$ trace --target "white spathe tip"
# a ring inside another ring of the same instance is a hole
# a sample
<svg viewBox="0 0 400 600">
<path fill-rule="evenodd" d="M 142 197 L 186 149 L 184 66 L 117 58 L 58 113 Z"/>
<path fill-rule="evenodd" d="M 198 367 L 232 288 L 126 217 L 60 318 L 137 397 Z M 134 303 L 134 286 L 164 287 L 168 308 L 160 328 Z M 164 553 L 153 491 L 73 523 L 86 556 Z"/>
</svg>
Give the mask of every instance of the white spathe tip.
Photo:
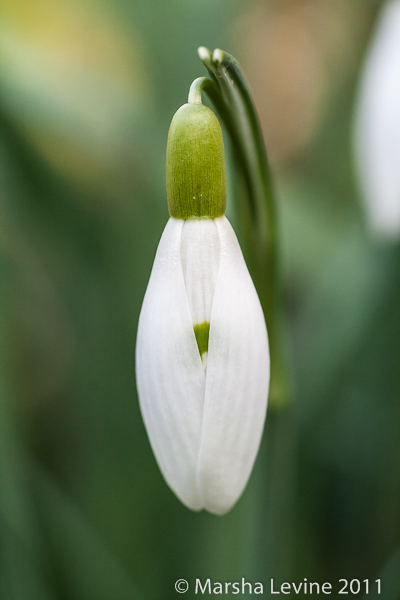
<svg viewBox="0 0 400 600">
<path fill-rule="evenodd" d="M 213 57 L 214 61 L 218 64 L 221 64 L 223 60 L 224 52 L 220 49 L 218 48 L 213 51 Z"/>
<path fill-rule="evenodd" d="M 160 242 L 140 316 L 137 342 L 136 371 L 141 410 L 155 456 L 166 481 L 184 504 L 195 510 L 205 509 L 216 514 L 226 513 L 239 498 L 249 478 L 259 447 L 265 418 L 269 383 L 269 353 L 266 327 L 261 307 L 235 235 L 227 219 L 223 217 L 215 219 L 198 219 L 187 221 L 170 219 Z M 206 364 L 202 362 L 193 328 L 197 320 L 209 319 L 209 337 Z"/>
<path fill-rule="evenodd" d="M 368 222 L 373 233 L 381 238 L 396 239 L 400 237 L 400 16 L 400 0 L 393 0 L 384 5 L 378 21 L 362 72 L 356 106 L 354 136 L 355 161 L 362 195 L 365 201 Z"/>
<path fill-rule="evenodd" d="M 198 53 L 199 58 L 203 61 L 204 61 L 208 60 L 211 56 L 209 49 L 203 46 L 199 46 L 197 51 Z"/>
</svg>

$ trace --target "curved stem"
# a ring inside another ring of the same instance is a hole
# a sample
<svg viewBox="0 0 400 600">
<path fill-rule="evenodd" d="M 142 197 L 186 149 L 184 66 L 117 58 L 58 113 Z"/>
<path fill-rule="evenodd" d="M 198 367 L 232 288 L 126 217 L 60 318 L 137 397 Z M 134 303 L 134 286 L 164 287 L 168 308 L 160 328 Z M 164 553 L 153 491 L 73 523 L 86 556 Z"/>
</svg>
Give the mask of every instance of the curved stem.
<svg viewBox="0 0 400 600">
<path fill-rule="evenodd" d="M 193 81 L 190 87 L 188 98 L 188 104 L 202 104 L 202 92 L 204 91 L 214 96 L 218 91 L 213 81 L 206 77 L 199 77 Z"/>
<path fill-rule="evenodd" d="M 247 191 L 246 201 L 239 204 L 240 216 L 243 226 L 243 240 L 249 267 L 257 288 L 266 319 L 270 342 L 271 356 L 271 373 L 270 406 L 279 408 L 287 403 L 291 394 L 291 384 L 287 366 L 286 345 L 283 328 L 279 276 L 277 237 L 277 213 L 276 206 L 265 146 L 258 117 L 247 85 L 239 64 L 233 56 L 219 49 L 211 53 L 206 47 L 199 47 L 198 52 L 200 58 L 207 69 L 218 91 L 216 103 L 212 100 L 231 137 L 233 153 L 238 173 Z"/>
</svg>

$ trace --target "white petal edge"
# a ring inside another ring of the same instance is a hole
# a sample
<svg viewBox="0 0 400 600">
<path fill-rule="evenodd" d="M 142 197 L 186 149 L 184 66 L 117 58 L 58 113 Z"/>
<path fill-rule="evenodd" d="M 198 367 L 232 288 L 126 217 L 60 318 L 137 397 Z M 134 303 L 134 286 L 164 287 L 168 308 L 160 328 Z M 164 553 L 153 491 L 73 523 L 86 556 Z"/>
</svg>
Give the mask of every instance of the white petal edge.
<svg viewBox="0 0 400 600">
<path fill-rule="evenodd" d="M 383 7 L 366 60 L 363 71 L 356 106 L 356 111 L 354 143 L 356 162 L 361 190 L 366 203 L 367 213 L 371 229 L 378 235 L 389 238 L 397 238 L 400 234 L 400 110 L 400 0 L 392 0 Z"/>
<path fill-rule="evenodd" d="M 221 257 L 211 315 L 204 409 L 197 475 L 202 504 L 208 511 L 219 514 L 227 512 L 239 498 L 249 478 L 260 444 L 265 419 L 269 386 L 270 364 L 267 330 L 261 306 L 235 234 L 226 216 L 214 220 L 219 234 Z"/>
<path fill-rule="evenodd" d="M 185 505 L 194 510 L 200 510 L 202 505 L 197 486 L 196 473 L 204 400 L 205 376 L 194 333 L 183 277 L 181 258 L 181 240 L 184 221 L 170 218 L 160 241 L 141 311 L 138 328 L 136 354 L 136 376 L 141 410 L 152 448 L 163 476 L 171 488 Z"/>
</svg>

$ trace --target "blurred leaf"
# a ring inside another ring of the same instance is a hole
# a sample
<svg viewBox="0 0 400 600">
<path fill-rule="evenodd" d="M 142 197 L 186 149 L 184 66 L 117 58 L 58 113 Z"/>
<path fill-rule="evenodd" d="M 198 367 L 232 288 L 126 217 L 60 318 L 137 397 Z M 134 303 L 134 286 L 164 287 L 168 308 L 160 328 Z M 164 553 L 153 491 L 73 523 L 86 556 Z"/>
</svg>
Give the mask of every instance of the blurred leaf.
<svg viewBox="0 0 400 600">
<path fill-rule="evenodd" d="M 52 561 L 65 598 L 92 600 L 129 600 L 142 598 L 125 570 L 78 508 L 57 486 L 45 472 L 37 465 L 33 464 L 33 477 L 39 502 L 41 507 L 44 526 L 52 552 Z"/>
<path fill-rule="evenodd" d="M 374 583 L 370 582 L 371 592 L 363 597 L 363 600 L 399 600 L 400 596 L 400 545 L 394 552 L 377 576 L 374 578 Z M 375 582 L 379 577 L 380 581 L 380 594 L 378 586 Z"/>
<path fill-rule="evenodd" d="M 9 363 L 7 353 L 9 338 L 7 317 L 11 283 L 9 276 L 9 266 L 2 256 L 0 267 L 0 421 L 0 598 L 16 600 L 51 600 L 55 598 L 51 590 L 46 549 L 30 490 L 25 455 L 9 404 Z"/>
</svg>

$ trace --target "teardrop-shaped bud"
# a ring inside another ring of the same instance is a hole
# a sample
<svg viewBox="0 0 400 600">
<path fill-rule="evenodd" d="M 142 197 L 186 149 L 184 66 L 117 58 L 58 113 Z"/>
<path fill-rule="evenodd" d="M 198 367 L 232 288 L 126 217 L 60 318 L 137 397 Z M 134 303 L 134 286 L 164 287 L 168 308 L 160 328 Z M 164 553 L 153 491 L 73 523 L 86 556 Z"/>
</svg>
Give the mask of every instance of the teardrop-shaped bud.
<svg viewBox="0 0 400 600">
<path fill-rule="evenodd" d="M 222 131 L 219 122 L 212 110 L 200 103 L 188 103 L 180 107 L 174 116 L 168 134 L 166 167 L 167 195 L 170 217 L 186 220 L 190 218 L 201 217 L 217 218 L 225 214 L 227 190 L 225 159 Z"/>
<path fill-rule="evenodd" d="M 225 514 L 239 498 L 250 475 L 260 443 L 266 411 L 270 372 L 268 338 L 262 309 L 235 234 L 224 214 L 226 202 L 226 180 L 223 141 L 220 125 L 213 112 L 201 104 L 201 92 L 213 83 L 205 78 L 197 78 L 190 88 L 189 103 L 181 107 L 174 116 L 169 132 L 167 152 L 167 187 L 170 218 L 161 238 L 139 320 L 136 355 L 136 374 L 140 406 L 153 451 L 167 483 L 185 505 L 194 510 L 205 509 L 216 514 Z"/>
</svg>

